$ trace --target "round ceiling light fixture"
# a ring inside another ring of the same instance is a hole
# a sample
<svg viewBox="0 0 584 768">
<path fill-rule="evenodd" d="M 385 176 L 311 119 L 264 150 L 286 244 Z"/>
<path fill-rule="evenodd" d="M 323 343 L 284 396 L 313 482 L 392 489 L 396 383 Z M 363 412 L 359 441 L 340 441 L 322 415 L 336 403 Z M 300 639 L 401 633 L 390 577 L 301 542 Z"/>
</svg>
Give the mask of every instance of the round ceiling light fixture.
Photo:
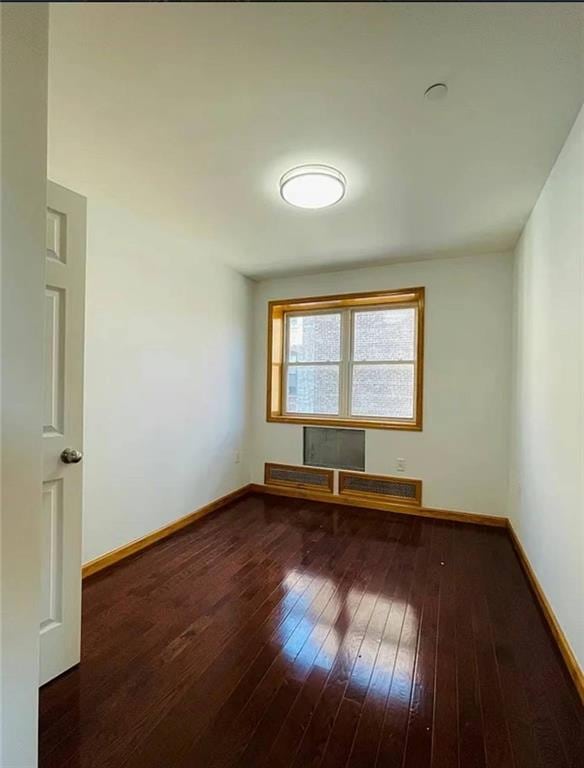
<svg viewBox="0 0 584 768">
<path fill-rule="evenodd" d="M 316 164 L 295 167 L 283 175 L 280 180 L 280 194 L 284 201 L 294 206 L 307 209 L 317 209 L 331 206 L 337 203 L 344 197 L 346 189 L 346 179 L 341 172 L 329 166 Z"/>
</svg>

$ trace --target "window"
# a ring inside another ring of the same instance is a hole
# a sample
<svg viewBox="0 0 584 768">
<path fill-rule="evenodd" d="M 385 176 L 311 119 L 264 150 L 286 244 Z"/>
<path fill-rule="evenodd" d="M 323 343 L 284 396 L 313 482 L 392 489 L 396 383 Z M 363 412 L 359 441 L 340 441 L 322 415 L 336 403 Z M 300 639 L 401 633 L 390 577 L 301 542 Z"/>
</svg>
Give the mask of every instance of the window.
<svg viewBox="0 0 584 768">
<path fill-rule="evenodd" d="M 397 291 L 277 301 L 269 303 L 267 419 L 273 421 L 420 430 L 422 426 L 423 326 L 424 288 Z"/>
</svg>

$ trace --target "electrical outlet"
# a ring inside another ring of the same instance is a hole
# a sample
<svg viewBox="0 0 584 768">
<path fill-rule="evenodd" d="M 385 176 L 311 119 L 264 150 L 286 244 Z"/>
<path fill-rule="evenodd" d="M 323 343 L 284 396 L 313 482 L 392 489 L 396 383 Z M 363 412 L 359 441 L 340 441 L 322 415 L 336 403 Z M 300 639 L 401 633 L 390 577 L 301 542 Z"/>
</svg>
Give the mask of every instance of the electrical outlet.
<svg viewBox="0 0 584 768">
<path fill-rule="evenodd" d="M 234 462 L 235 464 L 239 464 L 241 460 L 241 455 L 239 450 L 236 450 L 234 454 Z"/>
<path fill-rule="evenodd" d="M 396 461 L 396 470 L 399 472 L 404 472 L 406 467 L 406 463 L 404 458 L 397 458 Z"/>
</svg>

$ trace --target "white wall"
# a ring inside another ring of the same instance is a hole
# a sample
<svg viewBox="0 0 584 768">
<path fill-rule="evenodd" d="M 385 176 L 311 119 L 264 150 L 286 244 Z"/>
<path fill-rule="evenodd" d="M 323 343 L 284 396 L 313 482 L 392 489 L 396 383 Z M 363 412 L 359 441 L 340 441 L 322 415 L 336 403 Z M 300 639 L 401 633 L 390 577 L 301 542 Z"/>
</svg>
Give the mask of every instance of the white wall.
<svg viewBox="0 0 584 768">
<path fill-rule="evenodd" d="M 40 581 L 41 437 L 42 411 L 42 356 L 46 183 L 47 57 L 48 15 L 46 4 L 4 4 L 1 8 L 1 226 L 1 422 L 0 595 L 1 609 L 0 660 L 0 765 L 4 768 L 33 768 L 37 763 L 37 723 Z"/>
<path fill-rule="evenodd" d="M 584 109 L 580 114 L 546 183 L 516 249 L 515 287 L 515 362 L 512 431 L 513 441 L 510 489 L 510 517 L 548 599 L 580 663 L 584 668 Z"/>
<path fill-rule="evenodd" d="M 86 189 L 81 190 L 88 198 L 88 237 L 87 270 L 83 561 L 87 561 L 154 530 L 249 482 L 244 446 L 248 416 L 251 283 L 227 267 L 207 259 L 196 242 L 164 228 L 153 219 L 111 204 Z M 67 185 L 52 167 L 52 178 Z M 242 451 L 240 464 L 235 463 L 235 451 Z"/>
<path fill-rule="evenodd" d="M 419 286 L 426 287 L 426 319 L 424 397 L 424 428 L 422 432 L 366 430 L 366 470 L 375 473 L 395 474 L 396 457 L 406 458 L 405 476 L 423 479 L 423 503 L 429 506 L 493 515 L 506 515 L 508 468 L 508 409 L 510 382 L 511 273 L 512 267 L 510 254 L 424 261 L 265 281 L 257 285 L 255 299 L 252 482 L 263 482 L 263 461 L 302 463 L 302 426 L 268 423 L 265 419 L 266 377 L 266 324 L 268 300 L 273 299 Z"/>
</svg>

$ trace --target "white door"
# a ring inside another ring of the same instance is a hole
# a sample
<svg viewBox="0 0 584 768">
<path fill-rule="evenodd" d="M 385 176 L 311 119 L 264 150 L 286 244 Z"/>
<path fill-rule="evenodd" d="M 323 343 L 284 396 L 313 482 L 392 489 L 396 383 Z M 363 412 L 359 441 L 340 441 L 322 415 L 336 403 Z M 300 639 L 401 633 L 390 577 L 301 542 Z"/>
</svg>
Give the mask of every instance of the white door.
<svg viewBox="0 0 584 768">
<path fill-rule="evenodd" d="M 48 181 L 47 238 L 45 285 L 45 326 L 43 464 L 42 547 L 41 567 L 42 589 L 40 632 L 40 684 L 45 683 L 80 661 L 81 593 L 82 454 L 83 446 L 83 385 L 86 207 L 86 198 Z"/>
</svg>

